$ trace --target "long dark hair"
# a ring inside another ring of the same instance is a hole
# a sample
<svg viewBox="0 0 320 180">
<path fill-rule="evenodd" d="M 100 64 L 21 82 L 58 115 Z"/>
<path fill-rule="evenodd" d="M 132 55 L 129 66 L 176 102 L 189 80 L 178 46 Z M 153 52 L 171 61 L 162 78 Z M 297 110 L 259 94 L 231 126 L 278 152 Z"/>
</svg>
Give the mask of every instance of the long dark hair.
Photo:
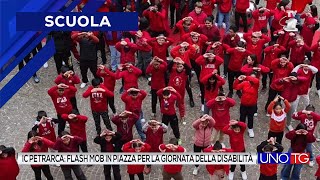
<svg viewBox="0 0 320 180">
<path fill-rule="evenodd" d="M 316 6 L 315 5 L 311 5 L 310 8 L 311 13 L 312 17 L 314 17 L 318 16 L 318 11 Z"/>
<path fill-rule="evenodd" d="M 214 91 L 216 88 L 218 79 L 217 78 L 215 75 L 212 75 L 208 80 L 206 84 L 206 89 L 209 91 Z M 215 80 L 213 84 L 212 85 L 209 81 L 209 79 L 214 79 Z"/>
<path fill-rule="evenodd" d="M 248 64 L 247 60 L 249 56 L 252 60 L 253 62 L 253 64 L 252 66 L 254 67 L 258 67 L 259 65 L 258 61 L 257 60 L 257 56 L 254 54 L 249 55 L 246 59 L 245 57 L 245 59 L 243 64 L 245 64 L 243 65 Z"/>
</svg>

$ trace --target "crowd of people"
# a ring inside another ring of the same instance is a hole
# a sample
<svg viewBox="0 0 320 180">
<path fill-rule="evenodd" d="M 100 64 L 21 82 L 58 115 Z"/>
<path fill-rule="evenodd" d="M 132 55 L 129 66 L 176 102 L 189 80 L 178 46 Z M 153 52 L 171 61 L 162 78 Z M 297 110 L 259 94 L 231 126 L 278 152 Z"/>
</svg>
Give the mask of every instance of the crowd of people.
<svg viewBox="0 0 320 180">
<path fill-rule="evenodd" d="M 80 152 L 88 152 L 87 141 L 92 141 L 101 147 L 101 152 L 186 152 L 181 140 L 179 125 L 191 120 L 195 132 L 193 149 L 188 151 L 208 153 L 246 152 L 245 131 L 251 139 L 255 137 L 253 116 L 257 116 L 259 93 L 268 91 L 268 99 L 263 108 L 270 119 L 268 135 L 257 147 L 257 152 L 284 152 L 282 141 L 290 141 L 290 147 L 286 152 L 301 153 L 305 152 L 310 153 L 309 166 L 313 167 L 315 161 L 320 164 L 320 156 L 316 157 L 312 150 L 312 143 L 320 140 L 317 136 L 317 123 L 320 119 L 314 105 L 310 104 L 309 93 L 315 78 L 317 94 L 320 98 L 320 40 L 312 44 L 315 32 L 319 28 L 318 9 L 310 0 L 280 0 L 266 0 L 266 6 L 260 6 L 248 12 L 250 0 L 144 0 L 140 1 L 128 0 L 106 0 L 98 12 L 139 12 L 139 30 L 127 32 L 51 32 L 48 38 L 54 38 L 56 53 L 53 57 L 56 65 L 57 77 L 54 81 L 56 85 L 47 90 L 57 113 L 57 118 L 48 117 L 45 111 L 39 111 L 34 125 L 30 130 L 22 152 Z M 282 180 L 299 180 L 303 164 L 284 165 L 279 174 L 277 164 L 262 164 L 260 168 L 260 180 L 276 180 L 279 175 Z M 15 159 L 15 149 L 0 145 L 0 179 L 16 179 L 19 169 Z M 81 97 L 89 99 L 97 136 L 93 140 L 86 137 L 86 122 L 92 118 L 81 114 L 77 105 L 77 83 L 84 92 Z M 187 92 L 190 108 L 194 107 L 195 103 L 190 82 L 195 75 L 200 92 L 202 116 L 194 121 L 187 117 L 185 98 Z M 205 165 L 211 180 L 234 179 L 236 165 Z M 162 175 L 164 180 L 183 180 L 182 165 L 164 165 Z M 133 165 L 127 165 L 127 172 L 131 180 L 136 176 L 141 180 L 153 170 L 151 165 Z M 66 180 L 72 179 L 72 171 L 78 179 L 85 180 L 86 176 L 79 165 L 59 165 Z M 121 175 L 119 165 L 104 165 L 105 180 L 121 180 Z M 31 165 L 36 180 L 41 180 L 41 171 L 47 179 L 53 179 L 49 165 Z M 144 115 L 143 102 L 149 93 L 151 97 L 152 117 L 147 119 Z M 121 80 L 120 97 L 125 106 L 124 110 L 115 107 L 116 83 Z M 240 97 L 240 105 L 239 118 L 229 116 L 236 103 L 234 96 Z M 146 78 L 151 89 L 141 89 L 138 82 L 139 78 Z M 168 130 L 168 125 L 173 130 L 173 136 L 166 145 L 163 136 Z M 81 80 L 74 70 L 71 53 L 80 67 Z M 41 48 L 40 44 L 23 60 L 27 63 Z M 242 180 L 251 179 L 247 174 L 245 165 L 240 165 Z M 80 12 L 88 0 L 82 0 L 76 9 Z M 139 135 L 140 139 L 134 139 L 133 132 L 134 125 Z M 192 174 L 198 176 L 199 165 L 195 165 Z M 225 136 L 229 136 L 229 148 L 223 143 Z M 291 124 L 293 119 L 301 122 L 294 128 Z M 88 68 L 94 77 L 89 84 Z M 106 45 L 110 52 L 110 61 L 106 55 Z M 34 80 L 37 84 L 40 80 L 35 73 Z M 301 98 L 304 107 L 298 107 Z M 230 22 L 234 14 L 235 24 Z M 319 169 L 315 176 L 320 179 Z M 66 126 L 70 127 L 70 132 L 65 131 Z M 97 63 L 100 56 L 103 64 Z M 157 119 L 157 113 L 161 115 L 162 119 Z M 101 128 L 101 118 L 105 127 Z M 179 34 L 175 39 L 172 34 Z M 23 68 L 23 61 L 18 67 Z M 159 101 L 160 111 L 157 106 Z M 215 8 L 217 13 L 213 14 Z"/>
</svg>

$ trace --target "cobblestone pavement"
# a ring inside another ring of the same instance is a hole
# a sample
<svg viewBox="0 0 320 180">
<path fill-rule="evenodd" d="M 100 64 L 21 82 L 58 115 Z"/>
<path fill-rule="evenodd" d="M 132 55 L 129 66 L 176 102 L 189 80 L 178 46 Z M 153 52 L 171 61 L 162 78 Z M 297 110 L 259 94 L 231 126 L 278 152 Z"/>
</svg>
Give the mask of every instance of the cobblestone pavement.
<svg viewBox="0 0 320 180">
<path fill-rule="evenodd" d="M 4 107 L 0 109 L 0 144 L 4 144 L 7 146 L 12 146 L 19 152 L 20 152 L 27 138 L 27 133 L 33 125 L 38 110 L 43 110 L 47 111 L 49 116 L 55 117 L 56 115 L 53 105 L 50 98 L 47 94 L 47 90 L 54 85 L 53 81 L 56 76 L 55 63 L 50 59 L 48 69 L 42 69 L 37 72 L 41 79 L 40 83 L 35 84 L 31 78 L 8 103 Z M 192 138 L 194 130 L 191 125 L 193 121 L 201 115 L 200 106 L 199 90 L 197 84 L 195 76 L 191 83 L 196 106 L 191 109 L 188 104 L 188 97 L 186 100 L 187 125 L 180 125 L 181 136 L 183 145 L 189 152 L 193 152 L 193 143 Z M 254 121 L 255 138 L 249 138 L 247 134 L 245 136 L 246 148 L 247 152 L 256 152 L 255 148 L 259 143 L 267 138 L 267 133 L 269 126 L 269 118 L 265 116 L 263 108 L 267 98 L 267 93 L 260 93 L 258 104 L 258 115 Z M 99 146 L 93 143 L 93 139 L 95 135 L 94 121 L 93 121 L 88 99 L 80 98 L 84 90 L 78 87 L 77 100 L 80 113 L 89 117 L 87 124 L 87 135 L 89 152 L 99 152 Z M 208 174 L 204 166 L 200 166 L 199 174 L 196 176 L 192 175 L 193 166 L 183 166 L 183 175 L 186 180 L 205 180 L 209 179 Z M 90 167 L 82 166 L 83 171 L 89 180 L 100 180 L 104 179 L 103 170 L 103 166 L 94 166 Z M 29 165 L 21 165 L 18 180 L 25 180 L 34 179 L 34 174 Z M 314 174 L 317 168 L 317 164 L 312 168 L 305 165 L 302 170 L 301 179 L 306 180 L 315 179 Z M 146 180 L 157 180 L 162 178 L 161 172 L 162 168 L 159 166 L 153 166 L 151 174 L 145 176 Z M 258 179 L 259 169 L 258 165 L 247 166 L 248 180 L 254 180 Z M 151 114 L 151 96 L 147 96 L 146 100 L 144 101 L 143 108 L 146 119 L 149 119 Z M 124 109 L 123 103 L 121 101 L 119 95 L 120 82 L 118 80 L 115 95 L 115 101 L 118 112 Z M 313 86 L 310 93 L 311 103 L 315 105 L 318 113 L 320 111 L 319 97 L 315 96 L 315 87 Z M 51 166 L 51 171 L 55 179 L 63 179 L 62 171 L 57 166 Z M 236 107 L 231 109 L 231 118 L 239 118 L 239 99 L 235 97 L 237 103 Z M 139 82 L 140 88 L 148 90 L 147 81 L 140 77 Z M 129 179 L 126 171 L 126 167 L 122 165 L 121 170 L 123 179 Z M 313 145 L 314 154 L 319 155 L 319 143 L 315 142 Z M 165 142 L 168 142 L 169 138 L 174 136 L 173 135 L 170 127 L 168 132 L 165 136 Z M 241 179 L 240 170 L 237 166 L 235 177 L 236 180 Z M 289 141 L 284 138 L 284 152 L 288 150 Z M 17 70 L 8 75 L 4 81 L 7 82 L 13 77 Z M 79 66 L 75 64 L 76 73 L 79 74 Z M 225 142 L 228 147 L 228 138 L 225 138 Z M 300 110 L 304 105 L 299 104 Z M 157 119 L 161 121 L 159 113 Z M 136 131 L 134 136 L 138 138 Z M 0 84 L 1 89 L 4 84 Z M 227 86 L 224 86 L 225 90 L 227 90 Z M 319 5 L 319 1 L 315 2 Z M 281 166 L 279 166 L 279 173 Z"/>
</svg>

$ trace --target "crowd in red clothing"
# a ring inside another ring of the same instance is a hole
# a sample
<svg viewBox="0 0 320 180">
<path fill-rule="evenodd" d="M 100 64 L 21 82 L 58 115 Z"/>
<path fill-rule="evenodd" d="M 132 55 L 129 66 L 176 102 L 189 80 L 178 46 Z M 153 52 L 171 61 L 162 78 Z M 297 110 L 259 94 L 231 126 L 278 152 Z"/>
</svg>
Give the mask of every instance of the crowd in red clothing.
<svg viewBox="0 0 320 180">
<path fill-rule="evenodd" d="M 270 117 L 268 136 L 257 148 L 257 152 L 282 152 L 283 135 L 291 143 L 288 152 L 307 152 L 311 155 L 309 166 L 313 166 L 315 161 L 320 164 L 320 156 L 315 157 L 312 151 L 312 143 L 316 141 L 317 122 L 320 121 L 320 115 L 310 103 L 309 94 L 314 78 L 318 96 L 320 96 L 320 40 L 312 44 L 315 32 L 319 27 L 319 22 L 316 5 L 311 5 L 305 9 L 310 0 L 293 0 L 290 8 L 288 0 L 267 0 L 266 7 L 260 7 L 251 12 L 253 23 L 249 28 L 247 13 L 249 6 L 249 0 L 237 0 L 235 4 L 232 0 L 162 0 L 158 1 L 106 0 L 98 12 L 139 12 L 139 30 L 132 32 L 71 32 L 64 34 L 65 39 L 56 33 L 52 36 L 55 40 L 56 49 L 60 49 L 55 56 L 58 75 L 54 81 L 56 85 L 48 90 L 57 114 L 57 118 L 49 118 L 44 110 L 39 112 L 35 123 L 21 152 L 46 152 L 50 151 L 67 152 L 88 152 L 87 141 L 92 141 L 86 135 L 86 122 L 92 118 L 79 113 L 76 100 L 77 84 L 81 83 L 80 88 L 88 87 L 81 96 L 89 99 L 96 132 L 94 142 L 101 146 L 101 152 L 185 152 L 180 136 L 179 122 L 194 121 L 187 118 L 185 96 L 187 92 L 191 109 L 195 106 L 192 90 L 190 83 L 192 76 L 196 75 L 201 95 L 201 109 L 204 115 L 191 124 L 195 130 L 193 151 L 207 153 L 246 152 L 245 131 L 251 139 L 255 137 L 253 116 L 257 116 L 259 94 L 268 89 L 268 99 L 264 107 L 266 116 Z M 0 145 L 0 169 L 12 168 L 8 171 L 0 171 L 0 179 L 16 179 L 19 169 L 14 159 L 14 149 Z M 231 180 L 235 177 L 235 165 L 206 165 L 211 180 L 227 178 Z M 183 180 L 182 165 L 163 165 L 163 179 Z M 281 179 L 299 179 L 302 165 L 284 165 L 280 174 Z M 127 171 L 131 180 L 136 174 L 140 180 L 151 171 L 151 165 L 127 165 Z M 278 175 L 277 165 L 260 165 L 260 180 L 276 179 Z M 71 178 L 71 169 L 78 179 L 87 179 L 79 165 L 67 166 L 60 166 L 66 180 Z M 104 165 L 104 173 L 107 180 L 113 175 L 115 180 L 121 180 L 119 165 Z M 32 165 L 36 179 L 41 179 L 41 170 L 48 179 L 53 179 L 48 165 Z M 143 103 L 149 92 L 151 94 L 152 116 L 147 122 L 144 114 Z M 122 111 L 114 103 L 116 81 L 121 79 L 120 95 L 125 107 Z M 73 71 L 72 64 L 62 63 L 71 57 L 71 50 L 79 62 L 82 79 Z M 234 99 L 234 89 L 240 100 L 239 118 L 230 118 L 230 112 L 237 103 Z M 296 10 L 297 26 L 293 27 L 282 23 L 291 18 L 288 10 Z M 171 138 L 169 144 L 164 144 L 164 136 L 170 124 L 175 138 Z M 139 89 L 139 80 L 143 76 L 149 83 L 150 89 Z M 229 25 L 232 6 L 235 7 L 235 25 Z M 248 179 L 245 166 L 240 164 L 242 180 Z M 110 64 L 106 65 L 105 45 L 110 51 Z M 81 12 L 88 0 L 83 0 L 76 8 Z M 89 68 L 94 77 L 89 86 L 87 74 Z M 133 139 L 133 127 L 135 127 L 141 139 Z M 229 136 L 230 149 L 224 145 L 224 136 Z M 294 129 L 291 124 L 292 118 L 301 122 Z M 159 100 L 161 120 L 157 120 L 157 106 Z M 301 98 L 305 110 L 298 111 L 298 105 Z M 71 45 L 67 51 L 61 50 L 62 43 Z M 78 43 L 81 52 L 75 54 L 74 43 Z M 171 32 L 181 34 L 178 38 L 171 38 Z M 197 175 L 199 166 L 195 165 L 192 175 Z M 101 117 L 106 128 L 100 128 Z M 98 63 L 98 50 L 103 64 Z M 66 122 L 70 128 L 70 132 L 65 131 Z M 244 26 L 243 31 L 240 25 L 240 16 Z M 109 118 L 108 105 L 113 113 Z M 213 10 L 217 7 L 218 14 L 213 15 Z M 320 180 L 320 169 L 315 175 Z M 55 132 L 56 123 L 58 127 L 58 137 Z M 223 91 L 228 83 L 228 93 Z M 221 25 L 222 21 L 226 24 L 225 28 Z"/>
</svg>

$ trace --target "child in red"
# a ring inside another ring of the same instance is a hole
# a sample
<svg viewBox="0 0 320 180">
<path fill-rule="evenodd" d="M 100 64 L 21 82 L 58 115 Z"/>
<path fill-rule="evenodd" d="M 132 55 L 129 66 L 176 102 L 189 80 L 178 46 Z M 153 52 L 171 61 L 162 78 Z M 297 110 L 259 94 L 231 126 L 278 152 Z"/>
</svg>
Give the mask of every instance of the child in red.
<svg viewBox="0 0 320 180">
<path fill-rule="evenodd" d="M 251 33 L 247 33 L 243 35 L 245 36 L 243 37 L 247 44 L 246 47 L 246 49 L 257 56 L 257 62 L 260 64 L 262 61 L 262 57 L 263 49 L 265 44 L 271 41 L 270 37 L 269 37 L 265 35 L 260 32 L 255 32 Z"/>
<path fill-rule="evenodd" d="M 19 173 L 19 168 L 15 155 L 15 151 L 13 147 L 7 147 L 3 145 L 0 145 L 0 170 L 1 168 L 0 175 L 0 179 L 15 180 L 16 180 Z"/>
<path fill-rule="evenodd" d="M 182 171 L 182 165 L 163 165 L 163 170 L 162 174 L 163 176 L 163 180 L 171 180 L 171 178 L 173 178 L 177 180 L 182 180 L 183 178 L 181 171 Z M 173 153 L 177 152 L 178 153 L 182 153 L 186 151 L 185 148 L 179 145 L 178 144 L 178 139 L 174 138 L 173 138 L 169 140 L 169 144 L 162 144 L 159 146 L 159 150 L 164 153 Z"/>
<path fill-rule="evenodd" d="M 133 65 L 135 62 L 135 53 L 138 49 L 137 50 L 137 45 L 133 43 L 132 44 L 128 38 L 124 38 L 126 39 L 121 39 L 121 41 L 117 43 L 116 44 L 115 46 L 116 50 L 120 52 L 120 64 L 132 63 Z"/>
<path fill-rule="evenodd" d="M 229 175 L 229 171 L 230 165 L 206 165 L 206 168 L 210 176 L 210 180 L 223 180 L 226 174 L 227 176 Z M 232 152 L 232 149 L 223 148 L 223 145 L 218 141 L 215 142 L 215 143 L 204 149 L 204 152 L 209 153 L 221 153 Z"/>
<path fill-rule="evenodd" d="M 98 65 L 97 76 L 103 78 L 103 83 L 104 87 L 108 89 L 110 91 L 114 93 L 115 86 L 116 80 L 116 74 L 113 72 L 108 68 L 102 65 Z M 114 114 L 116 114 L 116 109 L 114 103 L 114 96 L 110 97 L 109 97 L 107 101 L 108 101 L 109 106 L 113 113 Z M 108 64 L 107 66 L 109 66 Z"/>
<path fill-rule="evenodd" d="M 171 49 L 170 53 L 172 57 L 173 58 L 180 57 L 189 67 L 189 68 L 193 67 L 191 65 L 190 59 L 196 54 L 196 50 L 193 46 L 186 42 L 184 42 L 179 45 L 176 46 Z"/>
<path fill-rule="evenodd" d="M 131 140 L 131 141 L 124 144 L 122 148 L 122 149 L 123 152 L 136 153 L 134 152 L 138 153 L 149 152 L 151 148 L 152 147 L 148 144 L 143 142 L 139 139 L 134 139 L 136 140 Z M 134 177 L 136 173 L 139 179 L 140 180 L 144 180 L 144 176 L 143 173 L 145 165 L 128 165 L 127 167 L 127 171 L 129 175 L 130 180 L 134 180 L 135 179 Z"/>
<path fill-rule="evenodd" d="M 230 141 L 230 145 L 233 152 L 245 152 L 244 135 L 245 130 L 247 126 L 246 125 L 244 122 L 239 122 L 235 120 L 231 120 L 229 124 L 222 129 L 223 133 L 229 135 Z M 241 169 L 241 175 L 243 180 L 247 180 L 247 175 L 245 169 L 245 165 L 240 165 Z M 229 176 L 229 179 L 233 179 L 234 175 L 234 170 L 235 172 L 236 165 L 231 165 Z"/>
<path fill-rule="evenodd" d="M 180 37 L 181 39 L 183 35 L 190 32 L 195 31 L 198 29 L 199 25 L 200 24 L 196 21 L 192 19 L 194 18 L 190 17 L 184 17 L 184 18 L 178 21 L 175 26 L 176 26 L 176 28 L 180 33 Z"/>
<path fill-rule="evenodd" d="M 260 31 L 265 27 L 267 27 L 269 18 L 273 16 L 273 11 L 270 11 L 269 9 L 262 7 L 252 12 L 252 16 L 254 20 L 253 30 L 251 31 L 255 32 Z"/>
<path fill-rule="evenodd" d="M 73 113 L 71 114 L 64 114 L 63 113 L 62 118 L 70 124 L 70 131 L 73 136 L 77 136 L 83 139 L 82 143 L 80 145 L 82 152 L 88 152 L 87 144 L 86 127 L 86 123 L 88 119 L 86 116 Z"/>
<path fill-rule="evenodd" d="M 276 142 L 280 144 L 282 144 L 282 139 L 284 134 L 284 130 L 286 125 L 286 120 L 287 114 L 289 111 L 291 107 L 289 101 L 280 96 L 278 96 L 269 104 L 268 109 L 268 114 L 270 114 L 270 124 L 269 129 L 270 127 L 268 134 L 268 138 L 272 138 L 271 137 L 275 138 Z M 282 100 L 284 103 L 285 108 L 283 108 L 283 106 L 281 103 Z"/>
<path fill-rule="evenodd" d="M 296 66 L 303 63 L 303 61 L 305 58 L 306 53 L 310 51 L 310 47 L 306 44 L 305 44 L 303 39 L 301 37 L 297 37 L 297 39 L 289 42 L 288 47 L 290 50 L 290 62 L 292 62 L 294 66 Z"/>
<path fill-rule="evenodd" d="M 229 124 L 230 120 L 230 108 L 234 106 L 235 106 L 236 103 L 234 99 L 227 97 L 222 93 L 219 93 L 217 97 L 208 101 L 207 103 L 208 109 L 209 107 L 212 111 L 212 116 L 215 120 L 215 126 L 214 124 L 215 132 L 213 138 L 213 142 L 219 141 L 224 146 L 223 142 L 224 136 L 222 129 Z"/>
<path fill-rule="evenodd" d="M 170 46 L 174 43 L 173 39 L 165 37 L 163 34 L 161 34 L 155 38 L 152 38 L 146 41 L 149 43 L 152 48 L 153 57 L 157 57 L 161 59 L 166 61 L 167 59 L 167 51 Z"/>
<path fill-rule="evenodd" d="M 38 111 L 38 115 L 34 126 L 32 129 L 33 131 L 37 132 L 40 137 L 43 137 L 53 142 L 57 141 L 56 140 L 55 128 L 55 124 L 59 122 L 58 119 L 49 118 L 47 117 L 47 113 L 44 111 Z"/>
<path fill-rule="evenodd" d="M 303 27 L 302 25 L 301 35 L 303 38 L 306 44 L 310 47 L 312 44 L 312 43 L 314 36 L 315 32 L 319 27 L 319 23 L 317 13 L 317 7 L 314 5 L 313 4 L 310 8 L 311 12 L 309 13 L 305 13 L 300 16 L 302 17 L 300 18 L 305 19 L 304 22 Z"/>
<path fill-rule="evenodd" d="M 142 72 L 139 68 L 136 67 L 131 64 L 123 64 L 125 65 L 120 65 L 117 72 L 116 73 L 116 77 L 117 79 L 121 79 L 122 77 L 123 82 L 123 90 L 121 90 L 120 88 L 120 94 L 124 90 L 125 91 L 131 88 L 132 87 L 138 88 L 138 79 Z"/>
<path fill-rule="evenodd" d="M 258 57 L 254 54 L 252 54 L 247 57 L 245 62 L 241 69 L 241 71 L 244 75 L 249 76 L 254 72 L 258 73 L 257 74 L 257 78 L 260 79 L 260 75 L 268 73 L 270 70 L 269 68 L 262 65 L 258 63 L 257 58 Z"/>
<path fill-rule="evenodd" d="M 148 18 L 150 25 L 150 33 L 152 37 L 156 37 L 161 34 L 167 34 L 168 22 L 167 16 L 168 12 L 163 8 L 162 7 L 161 3 L 159 3 L 157 4 L 148 8 L 149 9 L 144 10 L 143 15 L 144 17 Z"/>
</svg>

